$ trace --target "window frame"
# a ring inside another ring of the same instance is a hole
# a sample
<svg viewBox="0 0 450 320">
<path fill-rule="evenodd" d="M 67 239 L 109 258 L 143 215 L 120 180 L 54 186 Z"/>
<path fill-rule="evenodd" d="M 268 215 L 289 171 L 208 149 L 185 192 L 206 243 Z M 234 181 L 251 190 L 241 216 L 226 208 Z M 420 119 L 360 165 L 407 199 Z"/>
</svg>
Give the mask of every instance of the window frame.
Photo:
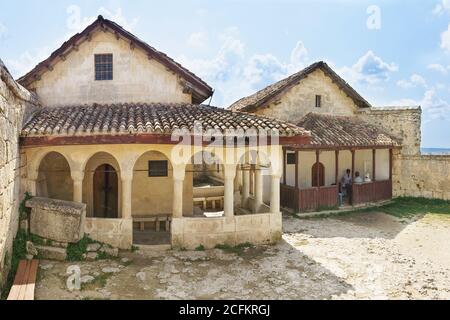
<svg viewBox="0 0 450 320">
<path fill-rule="evenodd" d="M 286 165 L 295 165 L 296 163 L 296 157 L 295 153 L 286 153 Z"/>
<path fill-rule="evenodd" d="M 315 107 L 317 108 L 321 108 L 322 106 L 322 96 L 320 95 L 316 95 L 315 98 Z"/>
<path fill-rule="evenodd" d="M 148 163 L 148 177 L 153 177 L 151 178 L 160 177 L 168 177 L 169 175 L 169 169 L 168 160 L 149 160 Z M 163 164 L 163 162 L 165 167 L 164 170 L 160 170 L 158 169 L 156 173 L 151 169 L 152 165 L 153 164 L 151 163 L 156 164 L 154 163 Z"/>
<path fill-rule="evenodd" d="M 94 80 L 97 81 L 110 81 L 114 80 L 114 55 L 111 53 L 101 53 L 97 54 L 94 54 Z M 97 62 L 97 58 L 100 57 L 104 57 L 106 56 L 111 57 L 111 63 L 110 61 L 111 66 L 111 70 L 97 70 L 98 65 L 104 66 L 105 64 L 106 68 L 109 64 L 109 62 Z M 108 76 L 110 71 L 110 77 L 106 77 Z M 98 75 L 102 75 L 103 76 L 98 76 Z"/>
</svg>

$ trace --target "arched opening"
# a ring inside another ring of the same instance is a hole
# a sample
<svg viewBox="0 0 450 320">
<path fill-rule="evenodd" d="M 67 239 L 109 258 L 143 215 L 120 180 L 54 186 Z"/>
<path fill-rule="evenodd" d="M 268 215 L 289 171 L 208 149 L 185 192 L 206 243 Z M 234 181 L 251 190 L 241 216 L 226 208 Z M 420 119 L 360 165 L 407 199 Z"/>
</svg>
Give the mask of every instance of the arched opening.
<svg viewBox="0 0 450 320">
<path fill-rule="evenodd" d="M 93 178 L 93 217 L 98 218 L 118 218 L 118 201 L 119 197 L 118 190 L 118 176 L 116 171 L 110 164 L 103 164 L 98 167 L 95 170 Z"/>
<path fill-rule="evenodd" d="M 206 151 L 200 151 L 192 156 L 190 163 L 186 167 L 186 173 L 190 173 L 189 181 L 192 186 L 192 193 L 191 202 L 193 206 L 192 215 L 195 216 L 222 216 L 224 212 L 224 168 L 219 158 L 213 153 Z"/>
<path fill-rule="evenodd" d="M 60 200 L 73 201 L 73 181 L 71 176 L 69 163 L 64 156 L 57 152 L 49 152 L 41 161 L 38 171 L 38 177 L 36 190 L 37 196 Z"/>
<path fill-rule="evenodd" d="M 312 186 L 315 187 L 321 187 L 325 186 L 325 169 L 324 165 L 320 162 L 319 163 L 315 163 L 312 167 L 311 176 Z"/>
<path fill-rule="evenodd" d="M 110 154 L 105 152 L 98 152 L 91 157 L 87 162 L 85 168 L 85 173 L 83 183 L 83 202 L 87 204 L 87 216 L 98 218 L 121 218 L 121 193 L 122 183 L 119 175 L 120 171 L 119 165 L 115 158 Z"/>
</svg>

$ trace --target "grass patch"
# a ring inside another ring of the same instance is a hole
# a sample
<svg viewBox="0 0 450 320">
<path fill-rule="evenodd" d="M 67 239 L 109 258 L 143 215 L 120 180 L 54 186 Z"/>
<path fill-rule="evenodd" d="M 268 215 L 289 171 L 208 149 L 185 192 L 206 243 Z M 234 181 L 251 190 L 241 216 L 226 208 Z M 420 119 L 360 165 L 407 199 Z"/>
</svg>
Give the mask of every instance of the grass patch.
<svg viewBox="0 0 450 320">
<path fill-rule="evenodd" d="M 390 203 L 376 209 L 380 211 L 400 218 L 406 218 L 411 217 L 416 215 L 432 213 L 433 214 L 450 214 L 450 201 L 441 200 L 437 199 L 417 198 L 409 197 L 401 197 L 395 199 Z"/>
<path fill-rule="evenodd" d="M 98 242 L 93 240 L 86 236 L 84 236 L 80 241 L 74 244 L 69 244 L 67 248 L 67 261 L 84 261 L 85 259 L 85 255 L 87 252 L 87 245 L 95 243 L 100 243 Z"/>
<path fill-rule="evenodd" d="M 27 208 L 26 206 L 26 202 L 31 199 L 32 199 L 32 196 L 27 192 L 25 192 L 23 200 L 20 202 L 19 207 L 19 218 L 21 221 L 24 220 L 28 219 L 28 217 L 31 212 L 31 208 Z"/>
<path fill-rule="evenodd" d="M 205 251 L 205 247 L 201 244 L 199 246 L 194 249 L 197 251 Z"/>
<path fill-rule="evenodd" d="M 227 244 L 219 244 L 215 246 L 216 249 L 220 249 L 228 253 L 234 253 L 238 255 L 241 255 L 244 251 L 246 248 L 250 248 L 254 246 L 252 244 L 247 242 L 248 243 L 245 243 L 239 244 L 235 246 L 231 246 Z"/>
<path fill-rule="evenodd" d="M 103 288 L 106 286 L 108 279 L 113 275 L 108 273 L 103 273 L 96 277 L 95 277 L 93 281 L 89 283 L 85 283 L 81 284 L 81 291 L 86 290 L 99 288 Z"/>
</svg>

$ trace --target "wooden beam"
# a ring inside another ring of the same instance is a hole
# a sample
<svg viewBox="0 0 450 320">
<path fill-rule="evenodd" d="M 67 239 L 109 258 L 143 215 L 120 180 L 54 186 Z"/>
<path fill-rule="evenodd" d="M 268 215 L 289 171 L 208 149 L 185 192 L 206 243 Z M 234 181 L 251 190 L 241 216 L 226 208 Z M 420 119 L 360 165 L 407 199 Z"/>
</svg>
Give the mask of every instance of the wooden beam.
<svg viewBox="0 0 450 320">
<path fill-rule="evenodd" d="M 392 181 L 393 161 L 393 149 L 389 149 L 389 180 Z"/>
<path fill-rule="evenodd" d="M 320 186 L 320 155 L 320 151 L 318 150 L 316 150 L 316 182 L 318 189 Z"/>
<path fill-rule="evenodd" d="M 286 182 L 286 174 L 287 160 L 287 156 L 286 152 L 287 152 L 285 148 L 283 146 L 283 185 L 284 185 L 288 184 Z"/>
<path fill-rule="evenodd" d="M 351 172 L 352 176 L 352 181 L 354 180 L 355 176 L 355 150 L 353 149 L 351 150 L 352 158 L 352 167 L 351 171 L 353 172 Z"/>
<path fill-rule="evenodd" d="M 372 152 L 372 181 L 376 181 L 376 149 L 373 149 Z"/>
<path fill-rule="evenodd" d="M 339 174 L 339 150 L 335 150 L 335 182 L 336 186 L 338 186 Z"/>
<path fill-rule="evenodd" d="M 298 189 L 299 187 L 299 151 L 295 151 L 295 188 Z"/>
</svg>

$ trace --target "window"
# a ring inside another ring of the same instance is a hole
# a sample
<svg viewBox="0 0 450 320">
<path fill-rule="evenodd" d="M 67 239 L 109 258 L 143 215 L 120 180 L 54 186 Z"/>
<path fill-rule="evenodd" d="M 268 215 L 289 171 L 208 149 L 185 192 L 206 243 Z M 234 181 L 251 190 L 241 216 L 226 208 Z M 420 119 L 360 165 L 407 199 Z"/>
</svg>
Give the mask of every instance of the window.
<svg viewBox="0 0 450 320">
<path fill-rule="evenodd" d="M 295 153 L 287 153 L 286 157 L 287 165 L 294 165 L 296 164 L 296 160 Z"/>
<path fill-rule="evenodd" d="M 111 54 L 99 54 L 95 55 L 95 80 L 101 81 L 102 80 L 113 80 L 113 55 Z"/>
<path fill-rule="evenodd" d="M 315 107 L 318 108 L 322 107 L 321 106 L 321 95 L 316 95 Z"/>
<path fill-rule="evenodd" d="M 151 177 L 167 177 L 168 175 L 168 161 L 164 160 L 160 161 L 149 161 L 148 164 L 148 176 Z"/>
</svg>

